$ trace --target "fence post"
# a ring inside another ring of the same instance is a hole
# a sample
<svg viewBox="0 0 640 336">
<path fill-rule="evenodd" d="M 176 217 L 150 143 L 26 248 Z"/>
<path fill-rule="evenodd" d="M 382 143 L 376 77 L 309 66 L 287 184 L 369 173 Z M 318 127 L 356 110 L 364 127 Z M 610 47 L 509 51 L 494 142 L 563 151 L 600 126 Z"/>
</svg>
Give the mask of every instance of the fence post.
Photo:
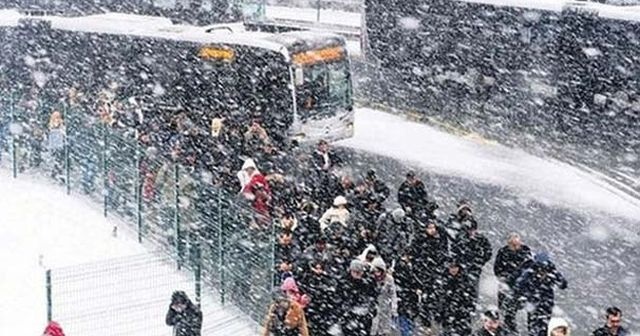
<svg viewBox="0 0 640 336">
<path fill-rule="evenodd" d="M 142 213 L 142 185 L 140 176 L 141 172 L 141 156 L 140 145 L 138 139 L 136 139 L 135 148 L 135 188 L 136 210 L 136 216 L 138 232 L 138 242 L 142 243 L 143 228 Z"/>
<path fill-rule="evenodd" d="M 174 194 L 175 198 L 174 201 L 175 205 L 174 214 L 174 220 L 175 242 L 177 254 L 177 270 L 181 269 L 182 263 L 182 251 L 181 247 L 182 245 L 181 241 L 180 222 L 180 218 L 179 211 L 180 213 L 179 203 L 179 199 L 180 195 L 179 190 L 179 166 L 177 162 L 174 165 Z"/>
<path fill-rule="evenodd" d="M 224 260 L 224 238 L 223 221 L 224 217 L 222 211 L 222 190 L 218 186 L 217 191 L 217 202 L 218 224 L 218 273 L 220 276 L 220 286 L 219 291 L 221 303 L 224 307 L 225 301 L 225 283 Z"/>
<path fill-rule="evenodd" d="M 104 217 L 107 217 L 108 211 L 108 196 L 109 192 L 108 171 L 108 146 L 107 141 L 108 137 L 107 135 L 108 129 L 108 125 L 103 121 L 102 128 L 102 162 L 103 184 L 103 213 Z"/>
<path fill-rule="evenodd" d="M 15 100 L 13 94 L 10 101 L 10 125 L 9 130 L 11 134 L 11 144 L 12 166 L 13 178 L 17 178 L 17 153 L 16 134 L 15 134 L 17 126 L 15 124 Z"/>
<path fill-rule="evenodd" d="M 68 196 L 70 193 L 70 160 L 69 139 L 68 135 L 69 133 L 70 124 L 67 119 L 68 113 L 68 104 L 63 104 L 62 112 L 63 114 L 63 122 L 65 126 L 64 131 L 64 152 L 65 178 L 66 192 Z"/>
<path fill-rule="evenodd" d="M 320 20 L 321 3 L 321 0 L 317 0 L 316 2 L 317 12 L 317 22 L 321 21 Z"/>
<path fill-rule="evenodd" d="M 198 305 L 198 307 L 201 307 L 201 271 L 202 267 L 201 256 L 201 248 L 199 243 L 194 250 L 195 254 L 194 258 L 195 264 L 195 289 L 196 301 Z"/>
<path fill-rule="evenodd" d="M 52 270 L 48 269 L 45 274 L 46 280 L 46 297 L 47 303 L 46 301 L 47 307 L 47 320 L 49 323 L 52 319 L 52 290 L 51 275 L 51 271 Z"/>
<path fill-rule="evenodd" d="M 271 255 L 270 253 L 271 258 L 269 274 L 270 283 L 270 287 L 269 289 L 271 294 L 274 291 L 275 287 L 275 280 L 273 275 L 276 268 L 276 262 L 275 258 L 276 252 L 276 226 L 273 220 L 271 222 L 271 227 L 272 227 L 270 240 L 271 248 Z"/>
</svg>

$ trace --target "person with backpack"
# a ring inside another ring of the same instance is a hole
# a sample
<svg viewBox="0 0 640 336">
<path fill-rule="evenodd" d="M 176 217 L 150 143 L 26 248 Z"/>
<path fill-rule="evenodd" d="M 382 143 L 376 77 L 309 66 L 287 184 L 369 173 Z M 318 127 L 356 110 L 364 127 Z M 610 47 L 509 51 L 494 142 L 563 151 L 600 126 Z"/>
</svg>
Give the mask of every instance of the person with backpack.
<svg viewBox="0 0 640 336">
<path fill-rule="evenodd" d="M 308 326 L 303 308 L 296 302 L 290 299 L 285 292 L 278 288 L 272 293 L 273 303 L 270 307 L 264 322 L 264 328 L 262 336 L 309 336 Z"/>
<path fill-rule="evenodd" d="M 555 265 L 550 259 L 547 253 L 541 252 L 535 255 L 533 261 L 524 270 L 516 281 L 513 300 L 522 300 L 531 305 L 532 309 L 528 313 L 528 336 L 546 336 L 547 332 L 547 328 L 555 302 L 555 287 L 566 290 L 568 283 L 561 272 L 557 270 Z"/>
</svg>

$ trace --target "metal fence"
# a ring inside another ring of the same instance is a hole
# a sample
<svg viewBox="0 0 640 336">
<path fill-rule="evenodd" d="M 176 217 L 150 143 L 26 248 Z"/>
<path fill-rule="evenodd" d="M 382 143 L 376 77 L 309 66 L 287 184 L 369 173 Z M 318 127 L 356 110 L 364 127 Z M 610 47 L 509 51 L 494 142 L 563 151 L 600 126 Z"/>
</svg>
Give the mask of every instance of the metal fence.
<svg viewBox="0 0 640 336">
<path fill-rule="evenodd" d="M 104 216 L 116 216 L 136 231 L 139 242 L 149 244 L 173 259 L 177 267 L 201 273 L 201 284 L 216 287 L 222 304 L 236 304 L 243 307 L 242 311 L 256 321 L 262 320 L 267 307 L 273 283 L 274 257 L 274 224 L 257 221 L 252 208 L 245 201 L 213 184 L 211 176 L 196 169 L 183 161 L 173 160 L 142 140 L 130 127 L 119 127 L 80 106 L 62 103 L 46 104 L 42 101 L 21 99 L 4 96 L 0 98 L 0 161 L 9 161 L 14 177 L 27 173 L 46 175 L 70 193 L 84 195 L 101 204 Z M 80 324 L 84 318 L 92 320 L 96 317 L 89 312 L 75 319 Z M 58 111 L 64 123 L 57 125 L 53 116 Z M 57 311 L 62 300 L 53 300 L 53 312 Z M 63 137 L 59 137 L 61 126 Z"/>
</svg>

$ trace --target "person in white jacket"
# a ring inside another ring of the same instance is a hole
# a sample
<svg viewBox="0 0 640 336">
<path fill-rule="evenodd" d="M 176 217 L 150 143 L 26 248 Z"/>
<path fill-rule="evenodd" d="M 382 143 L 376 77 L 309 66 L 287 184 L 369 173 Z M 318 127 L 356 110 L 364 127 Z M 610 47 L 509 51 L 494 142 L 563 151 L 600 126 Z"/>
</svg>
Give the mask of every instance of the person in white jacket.
<svg viewBox="0 0 640 336">
<path fill-rule="evenodd" d="M 398 298 L 397 297 L 395 281 L 382 258 L 376 256 L 371 263 L 373 276 L 376 282 L 379 292 L 377 306 L 376 315 L 372 321 L 372 325 L 370 335 L 375 336 L 400 336 L 400 331 L 395 321 L 397 317 Z"/>
<path fill-rule="evenodd" d="M 347 204 L 347 199 L 343 196 L 337 196 L 333 202 L 333 206 L 324 212 L 322 216 L 319 220 L 321 229 L 323 232 L 333 223 L 339 222 L 345 229 L 348 225 L 350 214 L 349 210 L 346 208 Z"/>
<path fill-rule="evenodd" d="M 547 336 L 571 336 L 571 331 L 570 327 L 568 323 L 565 319 L 558 317 L 552 317 L 549 322 L 547 329 Z"/>
</svg>

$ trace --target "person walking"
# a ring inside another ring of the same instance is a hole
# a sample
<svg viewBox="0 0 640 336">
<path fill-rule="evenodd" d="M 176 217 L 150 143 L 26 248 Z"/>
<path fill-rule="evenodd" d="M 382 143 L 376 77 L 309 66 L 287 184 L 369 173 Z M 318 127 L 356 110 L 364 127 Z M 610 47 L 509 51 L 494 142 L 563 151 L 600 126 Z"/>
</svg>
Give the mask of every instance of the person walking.
<svg viewBox="0 0 640 336">
<path fill-rule="evenodd" d="M 165 321 L 168 326 L 173 326 L 174 332 L 174 336 L 200 336 L 202 327 L 203 315 L 199 308 L 190 300 L 185 292 L 181 291 L 176 291 L 172 294 L 171 303 L 167 313 Z"/>
<path fill-rule="evenodd" d="M 544 251 L 536 254 L 533 261 L 530 266 L 525 269 L 516 282 L 513 300 L 519 300 L 523 299 L 532 306 L 527 316 L 528 324 L 528 332 L 529 336 L 546 336 L 547 332 L 547 328 L 555 302 L 555 287 L 562 289 L 566 289 L 568 284 L 562 273 L 557 270 L 555 265 Z"/>
<path fill-rule="evenodd" d="M 342 332 L 344 336 L 356 336 L 369 335 L 373 318 L 375 314 L 377 302 L 377 294 L 376 286 L 372 279 L 365 273 L 365 265 L 360 259 L 353 259 L 349 266 L 349 272 L 345 278 L 338 283 L 337 293 L 336 312 L 341 318 L 339 322 Z"/>
<path fill-rule="evenodd" d="M 606 309 L 606 321 L 605 325 L 593 331 L 592 336 L 626 336 L 630 334 L 626 328 L 622 327 L 622 312 L 619 308 L 615 307 L 610 307 Z"/>
<path fill-rule="evenodd" d="M 262 336 L 309 336 L 309 333 L 306 318 L 303 309 L 299 304 L 287 297 L 286 293 L 277 287 L 272 294 L 273 303 L 270 307 L 264 322 L 264 328 Z"/>
<path fill-rule="evenodd" d="M 499 249 L 494 264 L 494 273 L 499 281 L 498 298 L 498 307 L 504 318 L 504 324 L 507 329 L 512 332 L 516 332 L 517 329 L 516 320 L 516 312 L 522 308 L 517 300 L 512 300 L 512 294 L 514 290 L 515 282 L 519 276 L 525 263 L 533 258 L 530 248 L 526 245 L 522 243 L 521 236 L 517 233 L 511 233 L 508 237 L 506 245 Z"/>
<path fill-rule="evenodd" d="M 388 270 L 384 261 L 381 257 L 377 257 L 371 262 L 372 272 L 378 291 L 376 314 L 372 321 L 372 325 L 370 333 L 373 336 L 399 336 L 399 329 L 396 324 L 398 313 L 398 302 L 396 286 L 394 278 Z"/>
<path fill-rule="evenodd" d="M 547 329 L 547 336 L 571 336 L 571 331 L 570 327 L 568 323 L 564 318 L 554 317 L 550 319 Z"/>
</svg>

